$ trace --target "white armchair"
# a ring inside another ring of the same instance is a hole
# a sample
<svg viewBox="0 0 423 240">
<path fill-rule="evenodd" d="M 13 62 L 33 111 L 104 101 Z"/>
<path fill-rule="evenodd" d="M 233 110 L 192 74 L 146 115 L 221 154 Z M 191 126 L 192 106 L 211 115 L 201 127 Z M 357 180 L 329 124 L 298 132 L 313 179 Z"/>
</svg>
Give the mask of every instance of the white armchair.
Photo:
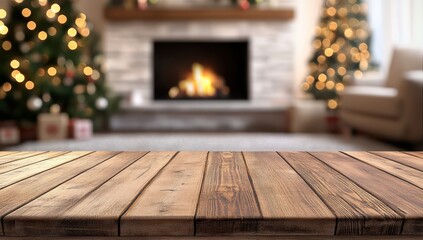
<svg viewBox="0 0 423 240">
<path fill-rule="evenodd" d="M 342 105 L 341 110 L 341 119 L 345 124 L 353 129 L 359 130 L 376 136 L 385 138 L 390 140 L 411 143 L 421 143 L 423 140 L 423 100 L 422 96 L 423 90 L 423 51 L 414 49 L 395 49 L 392 58 L 389 72 L 384 86 L 354 86 L 346 87 L 341 96 Z"/>
</svg>

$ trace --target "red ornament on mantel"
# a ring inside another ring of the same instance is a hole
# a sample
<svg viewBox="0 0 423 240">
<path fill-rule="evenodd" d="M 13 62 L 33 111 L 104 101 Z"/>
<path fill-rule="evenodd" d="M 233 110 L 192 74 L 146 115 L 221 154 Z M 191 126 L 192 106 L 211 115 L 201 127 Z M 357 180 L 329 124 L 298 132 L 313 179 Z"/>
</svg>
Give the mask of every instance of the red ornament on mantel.
<svg viewBox="0 0 423 240">
<path fill-rule="evenodd" d="M 148 0 L 138 0 L 138 6 L 140 10 L 146 10 L 148 7 Z"/>
<path fill-rule="evenodd" d="M 246 10 L 250 8 L 250 2 L 249 4 L 248 0 L 239 0 L 238 2 L 238 6 L 239 5 L 241 9 Z"/>
</svg>

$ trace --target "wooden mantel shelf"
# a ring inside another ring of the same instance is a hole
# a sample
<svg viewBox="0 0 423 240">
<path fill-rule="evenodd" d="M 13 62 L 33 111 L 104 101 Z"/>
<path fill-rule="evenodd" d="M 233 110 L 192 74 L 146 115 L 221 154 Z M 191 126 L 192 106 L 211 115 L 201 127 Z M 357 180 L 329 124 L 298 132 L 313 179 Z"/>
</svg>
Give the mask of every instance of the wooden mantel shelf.
<svg viewBox="0 0 423 240">
<path fill-rule="evenodd" d="M 154 21 L 167 20 L 171 21 L 194 20 L 238 20 L 261 21 L 284 21 L 293 19 L 294 15 L 294 9 L 256 9 L 244 10 L 236 8 L 223 8 L 191 9 L 151 9 L 143 11 L 136 9 L 129 10 L 127 9 L 110 7 L 105 9 L 105 19 L 112 21 L 129 21 L 133 20 L 146 21 Z"/>
</svg>

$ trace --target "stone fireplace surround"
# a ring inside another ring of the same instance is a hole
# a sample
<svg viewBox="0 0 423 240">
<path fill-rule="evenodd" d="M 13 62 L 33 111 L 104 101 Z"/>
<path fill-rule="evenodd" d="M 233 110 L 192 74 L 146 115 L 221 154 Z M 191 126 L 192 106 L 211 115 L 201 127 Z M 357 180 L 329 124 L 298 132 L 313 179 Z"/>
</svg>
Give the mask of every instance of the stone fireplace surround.
<svg viewBox="0 0 423 240">
<path fill-rule="evenodd" d="M 136 130 L 160 130 L 177 129 L 182 130 L 203 129 L 208 130 L 227 129 L 241 130 L 247 126 L 268 125 L 269 129 L 281 131 L 287 128 L 279 125 L 272 126 L 269 120 L 277 118 L 282 121 L 286 116 L 285 112 L 291 102 L 294 71 L 293 65 L 294 51 L 294 29 L 292 20 L 280 21 L 246 21 L 238 20 L 224 21 L 216 20 L 164 21 L 109 21 L 106 26 L 105 35 L 107 79 L 110 86 L 115 92 L 123 96 L 122 111 L 111 119 L 111 130 L 125 131 Z M 152 71 L 153 41 L 158 40 L 180 40 L 183 39 L 192 41 L 199 40 L 249 40 L 250 97 L 249 101 L 180 101 L 176 102 L 162 101 L 154 101 L 153 96 L 153 76 Z M 264 119 L 257 119 L 257 115 L 268 118 L 269 122 Z M 165 122 L 168 118 L 173 118 L 172 122 Z M 194 120 L 187 123 L 190 119 Z"/>
</svg>

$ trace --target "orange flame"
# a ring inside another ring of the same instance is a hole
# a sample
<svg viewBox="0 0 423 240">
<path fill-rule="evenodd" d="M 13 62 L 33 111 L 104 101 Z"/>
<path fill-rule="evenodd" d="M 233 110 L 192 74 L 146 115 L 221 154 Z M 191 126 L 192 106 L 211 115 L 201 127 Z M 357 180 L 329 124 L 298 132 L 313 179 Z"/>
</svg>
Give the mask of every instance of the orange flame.
<svg viewBox="0 0 423 240">
<path fill-rule="evenodd" d="M 202 65 L 198 63 L 194 63 L 192 66 L 192 72 L 187 79 L 180 81 L 178 86 L 172 87 L 169 91 L 169 97 L 172 98 L 190 97 L 193 98 L 197 97 L 202 98 L 210 98 L 218 96 L 227 96 L 229 93 L 229 88 L 225 85 L 225 81 L 219 76 L 214 73 L 213 71 L 205 69 Z"/>
</svg>

